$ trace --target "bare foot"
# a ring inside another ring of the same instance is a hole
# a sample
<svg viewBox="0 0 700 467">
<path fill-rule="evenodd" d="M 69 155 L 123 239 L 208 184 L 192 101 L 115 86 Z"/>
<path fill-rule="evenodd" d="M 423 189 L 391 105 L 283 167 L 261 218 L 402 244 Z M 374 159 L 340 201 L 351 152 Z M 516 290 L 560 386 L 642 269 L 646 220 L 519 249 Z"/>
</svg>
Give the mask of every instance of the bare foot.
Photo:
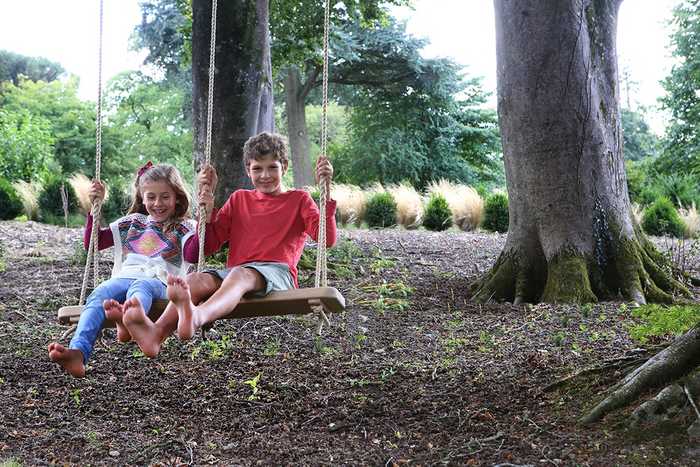
<svg viewBox="0 0 700 467">
<path fill-rule="evenodd" d="M 117 337 L 120 342 L 128 342 L 132 338 L 129 332 L 123 324 L 123 305 L 113 299 L 108 299 L 104 301 L 103 306 L 105 312 L 106 318 L 116 324 L 117 332 Z"/>
<path fill-rule="evenodd" d="M 49 358 L 54 362 L 58 364 L 71 375 L 77 378 L 81 378 L 85 376 L 85 367 L 83 361 L 83 354 L 80 350 L 74 349 L 69 349 L 58 343 L 50 343 L 48 347 Z"/>
<path fill-rule="evenodd" d="M 177 335 L 182 340 L 187 340 L 191 339 L 195 332 L 201 325 L 196 318 L 196 308 L 192 302 L 188 283 L 182 278 L 169 275 L 168 280 L 167 294 L 168 298 L 176 307 L 178 311 L 178 316 Z"/>
<path fill-rule="evenodd" d="M 161 341 L 158 337 L 158 333 L 149 317 L 146 314 L 138 298 L 133 297 L 124 301 L 123 308 L 123 323 L 134 340 L 146 356 L 153 358 L 157 356 L 160 350 Z"/>
</svg>

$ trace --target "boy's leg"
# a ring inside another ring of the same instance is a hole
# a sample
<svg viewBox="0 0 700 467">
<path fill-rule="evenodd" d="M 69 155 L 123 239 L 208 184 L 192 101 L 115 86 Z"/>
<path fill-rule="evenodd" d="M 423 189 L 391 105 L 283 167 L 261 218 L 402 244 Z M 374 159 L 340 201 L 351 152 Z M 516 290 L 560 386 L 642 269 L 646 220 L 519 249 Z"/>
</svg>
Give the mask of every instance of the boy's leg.
<svg viewBox="0 0 700 467">
<path fill-rule="evenodd" d="M 195 306 L 193 293 L 185 281 L 175 278 L 168 283 L 168 297 L 178 310 L 177 334 L 182 339 L 190 339 L 194 333 L 199 327 L 225 316 L 234 310 L 245 293 L 262 289 L 266 286 L 265 278 L 257 271 L 249 268 L 234 267 L 229 273 L 220 286 L 205 302 Z"/>
<path fill-rule="evenodd" d="M 146 355 L 152 358 L 159 354 L 161 343 L 177 329 L 178 317 L 177 307 L 171 302 L 166 308 L 163 313 L 155 323 L 151 322 L 144 312 L 136 307 L 132 307 L 125 311 L 124 322 L 135 341 Z M 219 286 L 221 282 L 217 277 L 207 273 L 192 273 L 185 278 L 193 298 L 196 303 L 209 297 Z"/>
<path fill-rule="evenodd" d="M 92 352 L 94 344 L 105 320 L 105 312 L 103 306 L 104 301 L 110 299 L 121 301 L 125 299 L 127 289 L 131 281 L 130 279 L 112 278 L 99 285 L 89 296 L 83 309 L 75 334 L 67 348 L 57 343 L 50 343 L 49 348 L 49 356 L 51 360 L 59 364 L 72 376 L 81 377 L 85 376 L 85 366 Z"/>
</svg>

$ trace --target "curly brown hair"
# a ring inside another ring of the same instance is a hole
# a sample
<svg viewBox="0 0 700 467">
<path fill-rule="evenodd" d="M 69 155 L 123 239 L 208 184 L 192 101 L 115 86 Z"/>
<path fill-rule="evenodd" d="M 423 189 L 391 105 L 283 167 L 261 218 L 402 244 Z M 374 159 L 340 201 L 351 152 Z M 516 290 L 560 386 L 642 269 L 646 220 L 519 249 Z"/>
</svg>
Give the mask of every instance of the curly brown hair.
<svg viewBox="0 0 700 467">
<path fill-rule="evenodd" d="M 279 134 L 273 133 L 263 132 L 255 136 L 249 138 L 246 142 L 243 148 L 243 156 L 246 166 L 249 166 L 252 160 L 258 160 L 262 157 L 272 155 L 275 159 L 280 161 L 284 166 L 288 166 L 288 156 L 287 141 L 285 137 Z"/>
<path fill-rule="evenodd" d="M 140 184 L 145 181 L 153 181 L 151 182 L 163 181 L 167 182 L 173 190 L 176 196 L 176 205 L 174 214 L 168 223 L 173 224 L 178 223 L 189 217 L 190 203 L 190 198 L 187 190 L 178 169 L 170 164 L 163 163 L 159 163 L 145 170 L 141 175 L 137 176 L 133 187 L 134 191 L 132 204 L 127 214 L 138 213 L 148 215 L 143 199 L 141 191 Z"/>
</svg>

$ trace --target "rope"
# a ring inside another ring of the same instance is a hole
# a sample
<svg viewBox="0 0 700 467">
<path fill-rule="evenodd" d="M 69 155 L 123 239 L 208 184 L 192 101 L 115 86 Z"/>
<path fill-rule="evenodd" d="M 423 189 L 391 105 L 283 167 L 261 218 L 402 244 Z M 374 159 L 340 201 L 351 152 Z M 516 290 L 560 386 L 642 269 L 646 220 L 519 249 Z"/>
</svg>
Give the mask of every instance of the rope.
<svg viewBox="0 0 700 467">
<path fill-rule="evenodd" d="M 215 66 L 215 44 L 216 38 L 217 0 L 212 0 L 210 46 L 209 71 L 208 79 L 207 122 L 204 166 L 209 165 L 211 158 L 212 125 L 213 117 L 213 97 Z M 199 253 L 197 268 L 198 272 L 202 270 L 205 260 L 204 249 L 207 213 L 204 205 L 200 205 L 198 221 Z"/>
<path fill-rule="evenodd" d="M 92 227 L 82 284 L 79 305 L 84 305 L 90 266 L 91 262 L 93 266 L 93 286 L 97 287 L 99 280 L 99 257 L 97 243 L 101 214 L 101 210 L 102 204 L 100 200 L 93 203 L 91 212 L 92 216 Z M 98 89 L 96 119 L 96 143 L 95 166 L 95 174 L 94 179 L 99 182 L 101 177 L 101 154 L 102 132 L 102 67 L 103 45 L 103 0 L 100 0 L 99 7 L 98 57 Z"/>
<path fill-rule="evenodd" d="M 320 214 L 319 219 L 316 266 L 315 287 L 327 287 L 327 258 L 326 235 L 326 192 L 329 182 L 327 178 L 324 178 L 319 181 L 319 206 Z M 330 0 L 325 0 L 324 17 L 323 56 L 322 91 L 321 139 L 321 155 L 327 156 L 328 122 L 327 112 L 328 104 L 328 82 L 329 48 L 330 10 Z M 330 325 L 328 318 L 323 310 L 321 306 L 317 307 L 318 315 L 318 325 L 317 332 L 320 334 L 324 323 Z"/>
</svg>

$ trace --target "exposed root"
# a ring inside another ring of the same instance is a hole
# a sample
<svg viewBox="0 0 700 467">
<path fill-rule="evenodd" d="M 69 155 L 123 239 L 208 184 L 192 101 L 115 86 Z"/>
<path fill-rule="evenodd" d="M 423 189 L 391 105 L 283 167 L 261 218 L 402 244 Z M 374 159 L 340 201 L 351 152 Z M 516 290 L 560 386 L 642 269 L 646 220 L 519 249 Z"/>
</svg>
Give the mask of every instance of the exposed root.
<svg viewBox="0 0 700 467">
<path fill-rule="evenodd" d="M 634 371 L 617 384 L 610 395 L 596 406 L 589 414 L 582 418 L 581 422 L 587 424 L 597 421 L 613 410 L 623 407 L 637 399 L 643 392 L 662 386 L 683 376 L 695 368 L 700 362 L 700 324 L 676 340 L 671 345 Z"/>
</svg>

